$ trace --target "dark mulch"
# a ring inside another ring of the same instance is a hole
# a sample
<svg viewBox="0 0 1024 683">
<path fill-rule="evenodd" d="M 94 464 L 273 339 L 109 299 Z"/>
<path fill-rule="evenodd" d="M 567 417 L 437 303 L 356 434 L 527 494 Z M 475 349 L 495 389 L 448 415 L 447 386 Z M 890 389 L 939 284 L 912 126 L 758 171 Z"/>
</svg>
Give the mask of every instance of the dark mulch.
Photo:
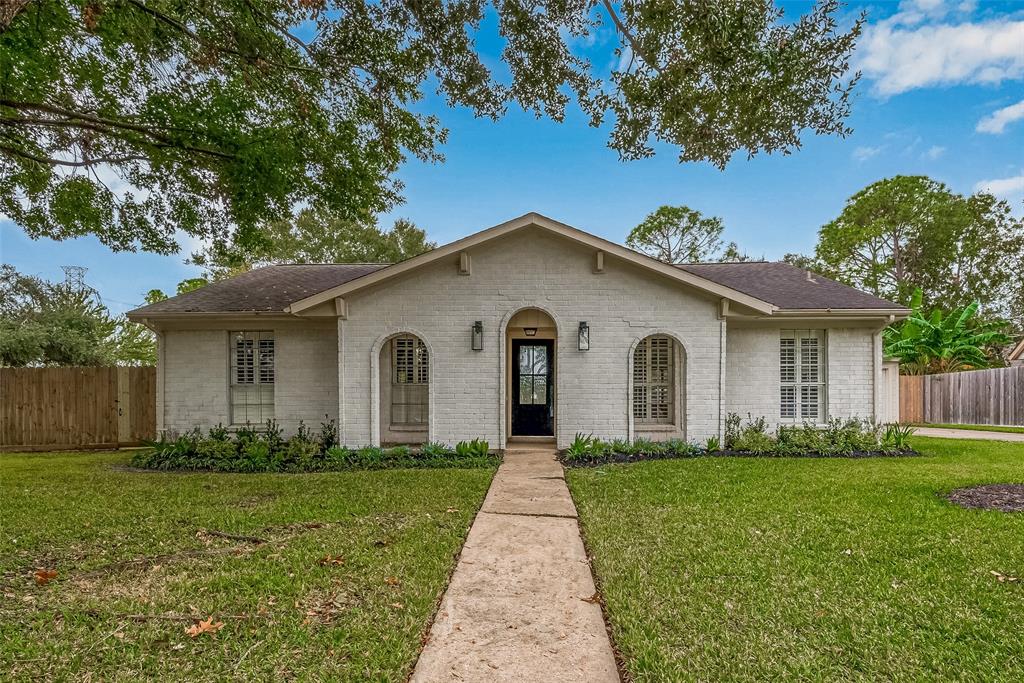
<svg viewBox="0 0 1024 683">
<path fill-rule="evenodd" d="M 1006 512 L 1024 512 L 1024 484 L 991 484 L 955 489 L 947 495 L 947 500 L 964 508 L 994 510 Z"/>
<path fill-rule="evenodd" d="M 701 457 L 788 458 L 868 458 L 909 457 L 921 455 L 918 451 L 908 449 L 900 451 L 871 451 L 863 452 L 859 451 L 847 454 L 833 454 L 807 453 L 787 454 L 783 455 L 774 453 L 757 454 L 745 451 L 721 450 L 707 453 L 685 454 L 670 454 L 666 453 L 652 454 L 630 454 L 616 453 L 599 456 L 588 456 L 580 458 L 568 458 L 563 454 L 558 457 L 564 466 L 571 467 L 594 467 L 609 464 L 617 464 L 669 459 L 686 459 Z"/>
</svg>

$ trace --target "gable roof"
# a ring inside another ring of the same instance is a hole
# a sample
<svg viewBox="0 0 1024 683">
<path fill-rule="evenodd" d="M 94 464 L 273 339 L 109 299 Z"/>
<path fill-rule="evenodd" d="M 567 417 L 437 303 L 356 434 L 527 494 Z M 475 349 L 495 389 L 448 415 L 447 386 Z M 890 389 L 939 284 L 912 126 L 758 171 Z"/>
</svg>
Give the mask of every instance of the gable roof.
<svg viewBox="0 0 1024 683">
<path fill-rule="evenodd" d="M 770 314 L 775 308 L 772 304 L 742 291 L 707 279 L 699 275 L 691 273 L 537 213 L 532 212 L 455 241 L 358 279 L 345 283 L 295 302 L 288 307 L 287 312 L 297 313 L 335 298 L 340 297 L 456 254 L 470 248 L 524 228 L 540 228 L 616 257 L 718 297 L 723 297 L 764 314 Z"/>
<path fill-rule="evenodd" d="M 133 310 L 128 314 L 132 317 L 145 317 L 152 314 L 205 313 L 284 312 L 291 303 L 387 267 L 387 264 L 286 264 L 268 266 L 243 273 L 224 281 L 215 282 L 190 292 Z"/>
<path fill-rule="evenodd" d="M 294 314 L 456 254 L 464 250 L 523 228 L 539 227 L 715 296 L 724 298 L 765 315 L 777 312 L 824 311 L 853 311 L 875 315 L 908 313 L 905 308 L 784 262 L 707 263 L 674 265 L 666 263 L 535 213 L 530 213 L 396 264 L 289 264 L 264 267 L 128 312 L 129 319 L 138 320 L 148 317 L 199 314 Z"/>
<path fill-rule="evenodd" d="M 876 309 L 888 311 L 906 309 L 902 306 L 785 262 L 762 262 L 747 262 L 682 264 L 677 267 L 723 285 L 735 288 L 769 302 L 780 309 L 803 310 L 813 309 L 856 310 Z"/>
</svg>

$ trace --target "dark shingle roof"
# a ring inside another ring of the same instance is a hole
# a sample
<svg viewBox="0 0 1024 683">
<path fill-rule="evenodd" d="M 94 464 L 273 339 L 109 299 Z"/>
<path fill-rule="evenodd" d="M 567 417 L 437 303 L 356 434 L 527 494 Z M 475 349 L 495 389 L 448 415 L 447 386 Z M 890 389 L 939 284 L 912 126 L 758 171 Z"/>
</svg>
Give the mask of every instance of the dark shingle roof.
<svg viewBox="0 0 1024 683">
<path fill-rule="evenodd" d="M 677 267 L 711 281 L 745 293 L 784 309 L 900 309 L 904 307 L 784 262 L 738 262 L 734 263 L 716 263 L 682 264 Z"/>
<path fill-rule="evenodd" d="M 142 317 L 148 314 L 259 312 L 283 312 L 290 304 L 384 268 L 387 264 L 290 264 L 270 266 L 247 272 L 225 281 L 216 282 L 194 291 L 130 311 L 132 315 Z M 897 305 L 816 274 L 809 281 L 807 271 L 783 262 L 742 262 L 738 263 L 707 263 L 678 265 L 681 269 L 716 283 L 729 287 L 785 309 L 887 309 L 902 308 Z"/>
<path fill-rule="evenodd" d="M 294 302 L 384 268 L 387 264 L 287 264 L 259 268 L 172 298 L 131 311 L 132 315 L 205 312 L 280 312 Z"/>
</svg>

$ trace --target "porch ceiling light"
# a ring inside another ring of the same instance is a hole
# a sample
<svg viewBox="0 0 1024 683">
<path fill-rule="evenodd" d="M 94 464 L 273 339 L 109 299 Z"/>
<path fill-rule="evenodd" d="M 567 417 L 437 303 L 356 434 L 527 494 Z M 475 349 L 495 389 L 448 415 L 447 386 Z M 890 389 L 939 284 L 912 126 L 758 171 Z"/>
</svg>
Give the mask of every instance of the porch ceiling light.
<svg viewBox="0 0 1024 683">
<path fill-rule="evenodd" d="M 581 351 L 587 351 L 590 347 L 590 330 L 587 322 L 582 320 L 579 324 L 578 333 L 578 349 Z"/>
<path fill-rule="evenodd" d="M 525 335 L 531 337 L 535 336 L 537 332 L 537 328 L 535 327 L 527 327 L 522 329 L 524 329 L 524 331 Z"/>
<path fill-rule="evenodd" d="M 472 350 L 477 351 L 483 350 L 483 328 L 482 321 L 475 321 L 472 327 L 471 334 L 471 346 Z"/>
</svg>

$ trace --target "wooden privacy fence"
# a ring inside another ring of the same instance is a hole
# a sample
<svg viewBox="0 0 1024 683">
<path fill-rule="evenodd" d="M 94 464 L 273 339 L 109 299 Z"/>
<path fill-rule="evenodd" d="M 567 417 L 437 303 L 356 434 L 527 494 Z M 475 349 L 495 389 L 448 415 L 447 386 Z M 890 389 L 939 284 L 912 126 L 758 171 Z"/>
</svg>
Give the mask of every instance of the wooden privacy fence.
<svg viewBox="0 0 1024 683">
<path fill-rule="evenodd" d="M 155 439 L 155 417 L 156 375 L 154 367 L 62 367 L 58 368 L 0 368 L 0 450 L 36 450 L 70 448 L 107 448 L 140 444 L 142 439 Z"/>
<path fill-rule="evenodd" d="M 900 376 L 900 421 L 907 423 L 961 424 L 983 424 L 1013 426 L 1024 426 L 1024 366 L 921 376 Z"/>
</svg>

